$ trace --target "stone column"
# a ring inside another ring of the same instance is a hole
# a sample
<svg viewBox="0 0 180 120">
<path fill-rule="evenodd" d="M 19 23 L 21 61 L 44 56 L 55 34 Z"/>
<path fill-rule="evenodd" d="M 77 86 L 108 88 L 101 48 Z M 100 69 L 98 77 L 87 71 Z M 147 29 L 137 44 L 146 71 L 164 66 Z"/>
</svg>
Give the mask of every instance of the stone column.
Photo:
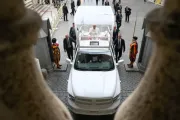
<svg viewBox="0 0 180 120">
<path fill-rule="evenodd" d="M 150 62 L 145 74 L 139 85 L 136 89 L 123 103 L 120 107 L 115 117 L 115 120 L 180 120 L 180 33 L 179 35 L 180 27 L 180 0 L 166 0 L 163 8 L 159 8 L 154 10 L 147 15 L 148 28 L 151 32 L 152 39 L 156 44 L 156 48 L 153 52 L 153 55 Z"/>
<path fill-rule="evenodd" d="M 40 16 L 36 13 L 30 10 L 25 8 L 23 0 L 2 0 L 0 6 L 1 10 L 0 11 L 0 57 L 0 69 L 1 67 L 0 74 L 0 120 L 70 120 L 72 119 L 67 109 L 64 105 L 52 92 L 47 85 L 43 79 L 43 75 L 39 74 L 38 69 L 35 63 L 33 51 L 32 46 L 36 43 L 41 24 L 41 20 Z"/>
</svg>

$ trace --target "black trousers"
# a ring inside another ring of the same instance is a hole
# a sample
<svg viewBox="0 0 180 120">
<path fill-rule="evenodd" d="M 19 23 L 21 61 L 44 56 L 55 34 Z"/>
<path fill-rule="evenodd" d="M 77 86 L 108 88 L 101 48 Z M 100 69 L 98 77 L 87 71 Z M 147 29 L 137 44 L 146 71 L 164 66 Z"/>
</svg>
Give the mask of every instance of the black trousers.
<svg viewBox="0 0 180 120">
<path fill-rule="evenodd" d="M 120 60 L 121 56 L 122 58 L 122 53 L 121 49 L 119 50 L 115 50 L 116 62 L 117 64 L 118 60 Z"/>
<path fill-rule="evenodd" d="M 117 25 L 117 30 L 118 28 L 118 31 L 121 26 L 121 21 L 120 21 L 116 23 Z"/>
<path fill-rule="evenodd" d="M 98 0 L 96 0 L 96 5 L 98 5 Z"/>
<path fill-rule="evenodd" d="M 71 14 L 70 12 L 70 14 L 74 16 L 74 15 L 76 11 L 73 7 Z"/>
<path fill-rule="evenodd" d="M 102 5 L 104 5 L 104 0 L 102 0 Z"/>
<path fill-rule="evenodd" d="M 69 59 L 73 60 L 73 48 L 71 47 L 72 48 L 67 48 L 67 54 Z"/>
<path fill-rule="evenodd" d="M 63 13 L 64 19 L 64 21 L 67 21 L 67 13 Z"/>
<path fill-rule="evenodd" d="M 128 22 L 129 22 L 129 16 L 131 16 L 126 14 L 125 17 L 125 21 Z"/>
</svg>

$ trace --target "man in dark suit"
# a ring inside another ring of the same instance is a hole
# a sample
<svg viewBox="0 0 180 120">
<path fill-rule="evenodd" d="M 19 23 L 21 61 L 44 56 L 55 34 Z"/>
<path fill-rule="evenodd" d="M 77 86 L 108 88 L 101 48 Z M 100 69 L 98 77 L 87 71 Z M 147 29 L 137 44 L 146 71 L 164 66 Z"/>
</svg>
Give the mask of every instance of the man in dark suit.
<svg viewBox="0 0 180 120">
<path fill-rule="evenodd" d="M 76 35 L 75 24 L 73 23 L 71 28 L 70 29 L 69 34 L 71 38 L 73 38 L 76 42 Z M 75 45 L 76 47 L 76 44 Z"/>
<path fill-rule="evenodd" d="M 63 9 L 63 11 L 64 21 L 68 21 L 67 17 L 68 11 L 68 7 L 67 9 L 66 3 L 65 3 L 62 9 Z"/>
<path fill-rule="evenodd" d="M 125 22 L 129 22 L 129 17 L 131 14 L 131 8 L 130 8 L 127 6 L 126 5 L 125 12 Z"/>
<path fill-rule="evenodd" d="M 114 43 L 118 36 L 118 31 L 115 25 L 113 31 L 113 35 L 112 40 L 113 38 L 113 43 Z"/>
<path fill-rule="evenodd" d="M 73 60 L 73 46 L 72 42 L 76 43 L 76 41 L 72 38 L 67 35 L 66 35 L 63 41 L 64 51 L 67 52 L 68 58 L 72 60 Z"/>
<path fill-rule="evenodd" d="M 104 5 L 104 0 L 102 0 L 102 5 Z"/>
<path fill-rule="evenodd" d="M 119 29 L 121 27 L 122 17 L 123 17 L 120 11 L 121 10 L 118 10 L 118 14 L 116 16 L 117 29 Z"/>
<path fill-rule="evenodd" d="M 74 16 L 75 11 L 76 13 L 74 0 L 71 1 L 71 6 L 72 12 L 70 14 Z"/>
<path fill-rule="evenodd" d="M 125 52 L 125 43 L 124 39 L 121 38 L 121 34 L 119 32 L 118 37 L 115 41 L 114 46 L 115 44 L 115 51 L 116 59 L 116 64 L 118 61 L 118 59 L 119 61 L 122 56 L 122 51 Z"/>
<path fill-rule="evenodd" d="M 98 1 L 100 0 L 96 0 L 96 5 L 98 5 Z"/>
</svg>

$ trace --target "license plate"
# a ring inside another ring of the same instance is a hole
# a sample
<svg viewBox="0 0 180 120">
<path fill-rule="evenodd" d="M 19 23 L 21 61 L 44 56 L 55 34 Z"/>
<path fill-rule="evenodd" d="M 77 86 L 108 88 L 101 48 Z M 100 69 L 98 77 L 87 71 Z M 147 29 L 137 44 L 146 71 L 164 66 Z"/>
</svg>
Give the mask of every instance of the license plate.
<svg viewBox="0 0 180 120">
<path fill-rule="evenodd" d="M 98 111 L 88 111 L 91 113 L 98 113 Z"/>
</svg>

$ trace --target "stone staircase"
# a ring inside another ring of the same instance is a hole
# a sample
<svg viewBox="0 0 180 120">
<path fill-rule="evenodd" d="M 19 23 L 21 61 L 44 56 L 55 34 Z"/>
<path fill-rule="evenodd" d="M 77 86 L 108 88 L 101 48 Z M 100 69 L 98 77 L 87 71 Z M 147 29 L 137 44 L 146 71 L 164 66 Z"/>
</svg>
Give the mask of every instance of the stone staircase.
<svg viewBox="0 0 180 120">
<path fill-rule="evenodd" d="M 41 4 L 35 4 L 34 5 L 33 0 L 24 0 L 24 1 L 26 8 L 36 11 L 38 14 L 39 12 L 39 14 L 43 19 L 43 15 L 46 16 L 46 13 L 49 12 L 53 12 L 52 9 L 52 8 L 54 9 L 53 5 Z M 51 22 L 52 29 L 52 33 L 51 34 L 55 33 L 53 32 L 58 28 L 56 28 L 60 20 L 61 18 L 62 20 L 62 5 L 61 6 L 58 10 L 57 8 L 57 15 L 54 15 L 56 16 L 52 18 L 53 20 Z M 65 0 L 62 4 L 65 4 L 63 3 L 68 1 Z"/>
<path fill-rule="evenodd" d="M 52 5 L 48 5 L 44 4 L 45 5 L 39 4 L 35 4 L 34 5 L 33 0 L 28 0 L 24 1 L 26 7 L 35 11 L 41 15 L 39 16 L 41 16 L 48 11 L 48 10 L 51 6 Z"/>
</svg>

